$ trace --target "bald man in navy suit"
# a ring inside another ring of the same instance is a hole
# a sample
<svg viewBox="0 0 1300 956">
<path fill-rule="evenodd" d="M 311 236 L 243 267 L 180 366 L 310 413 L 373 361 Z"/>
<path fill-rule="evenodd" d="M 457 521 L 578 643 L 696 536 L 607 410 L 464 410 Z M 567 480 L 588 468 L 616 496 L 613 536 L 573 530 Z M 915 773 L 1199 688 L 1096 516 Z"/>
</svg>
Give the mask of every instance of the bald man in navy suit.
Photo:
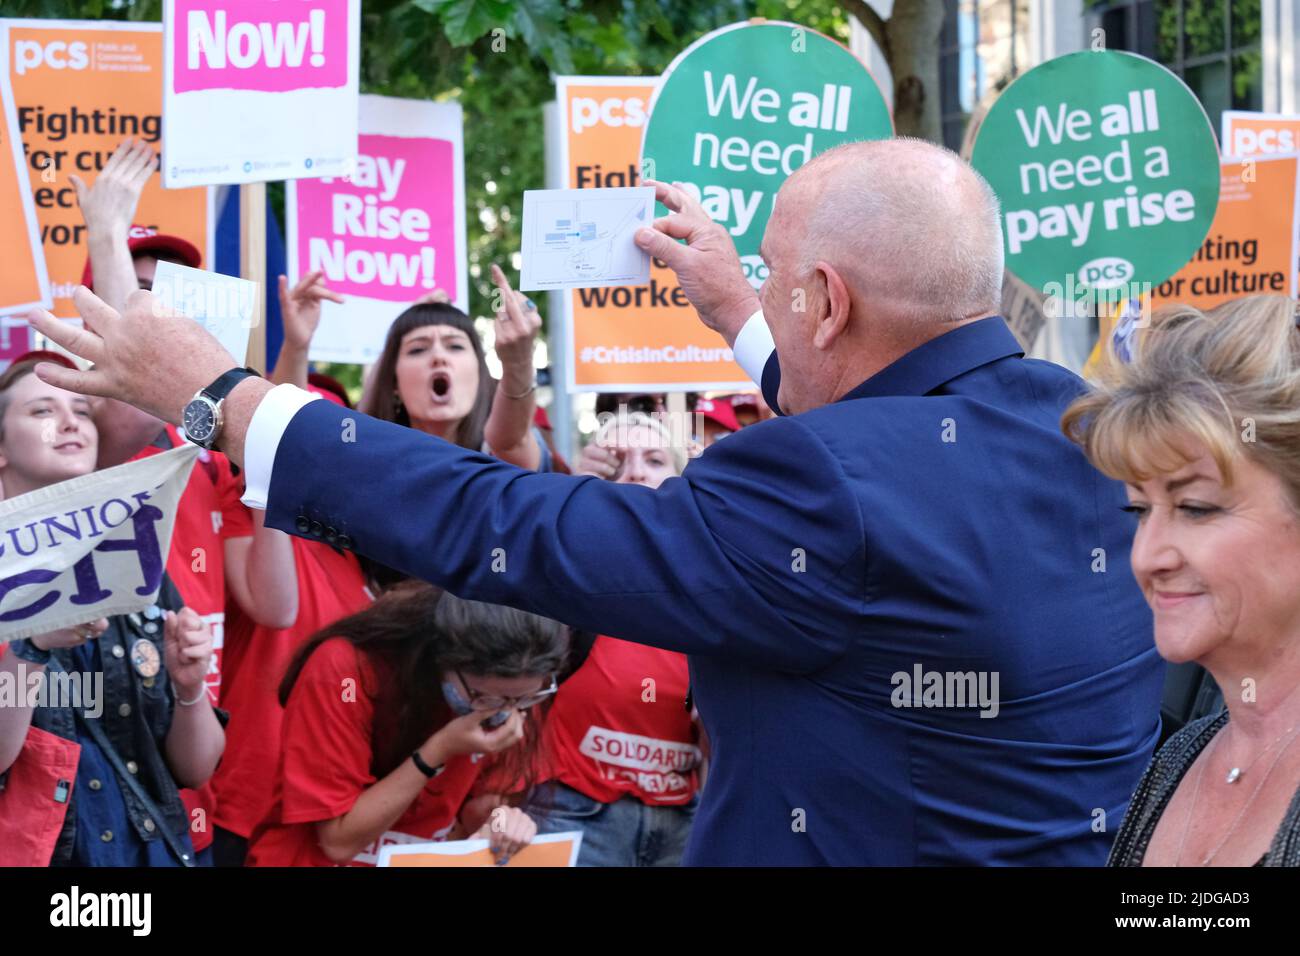
<svg viewBox="0 0 1300 956">
<path fill-rule="evenodd" d="M 90 373 L 42 366 L 42 378 L 75 390 L 118 397 L 174 422 L 190 418 L 198 435 L 245 465 L 249 505 L 266 508 L 267 525 L 353 549 L 467 598 L 511 605 L 606 634 L 687 653 L 714 759 L 686 856 L 694 864 L 1102 864 L 1133 788 L 1158 738 L 1162 665 L 1153 646 L 1150 614 L 1127 566 L 1133 528 L 1121 487 L 1097 474 L 1057 428 L 1061 412 L 1084 384 L 1065 369 L 1028 359 L 998 314 L 1003 249 L 997 203 L 985 182 L 954 153 L 917 141 L 895 140 L 838 146 L 795 172 L 781 189 L 761 249 L 770 274 L 758 297 L 743 277 L 730 237 L 681 188 L 655 184 L 672 213 L 636 241 L 673 268 L 704 322 L 721 334 L 783 415 L 728 436 L 656 490 L 564 475 L 541 475 L 244 375 L 195 322 L 155 314 L 147 294 L 138 292 L 121 316 L 79 291 L 84 333 L 35 315 L 36 328 L 98 366 Z M 214 429 L 195 393 L 203 390 L 222 418 Z"/>
</svg>

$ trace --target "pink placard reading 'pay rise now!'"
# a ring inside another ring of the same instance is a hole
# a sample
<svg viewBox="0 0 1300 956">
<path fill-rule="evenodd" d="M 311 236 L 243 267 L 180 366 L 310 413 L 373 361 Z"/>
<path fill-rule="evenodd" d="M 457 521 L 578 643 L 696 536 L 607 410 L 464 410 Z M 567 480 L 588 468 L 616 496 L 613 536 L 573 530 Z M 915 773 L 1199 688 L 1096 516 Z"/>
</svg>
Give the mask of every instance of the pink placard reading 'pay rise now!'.
<svg viewBox="0 0 1300 956">
<path fill-rule="evenodd" d="M 453 301 L 458 298 L 455 235 L 453 144 L 445 140 L 377 135 L 361 135 L 357 171 L 349 178 L 298 181 L 298 260 L 308 271 L 323 270 L 330 288 L 343 294 L 406 303 L 435 288 L 445 290 Z"/>
<path fill-rule="evenodd" d="M 175 28 L 172 34 L 174 60 L 173 89 L 175 93 L 215 89 L 251 90 L 270 92 L 343 87 L 348 80 L 348 0 L 175 0 Z"/>
</svg>

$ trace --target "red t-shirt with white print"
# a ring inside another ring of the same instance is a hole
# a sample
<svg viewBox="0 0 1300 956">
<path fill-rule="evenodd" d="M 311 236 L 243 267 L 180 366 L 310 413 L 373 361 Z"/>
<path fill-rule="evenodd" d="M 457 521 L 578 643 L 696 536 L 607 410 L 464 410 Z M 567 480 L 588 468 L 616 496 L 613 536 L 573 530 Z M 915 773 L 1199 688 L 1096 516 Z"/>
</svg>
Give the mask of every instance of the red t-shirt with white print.
<svg viewBox="0 0 1300 956">
<path fill-rule="evenodd" d="M 166 569 L 187 605 L 212 627 L 213 651 L 206 684 L 213 707 L 219 702 L 226 599 L 224 545 L 226 540 L 253 535 L 251 516 L 240 500 L 243 482 L 234 473 L 229 458 L 218 452 L 201 450 L 179 502 Z M 215 796 L 210 782 L 197 790 L 180 790 L 191 825 L 191 835 L 196 852 L 206 849 L 212 842 Z M 172 448 L 185 443 L 176 428 L 168 423 L 165 429 Z M 166 450 L 152 445 L 141 450 L 132 460 L 138 460 Z"/>
<path fill-rule="evenodd" d="M 342 637 L 323 642 L 312 654 L 298 676 L 286 708 L 282 737 L 283 752 L 275 783 L 274 806 L 269 816 L 253 831 L 246 864 L 252 866 L 335 866 L 319 847 L 316 824 L 345 815 L 378 779 L 371 771 L 374 714 L 373 691 L 384 677 L 372 661 Z M 445 771 L 431 780 L 391 828 L 349 862 L 351 866 L 374 866 L 384 845 L 444 840 L 449 835 L 488 762 L 477 755 L 459 755 L 447 761 Z"/>
<path fill-rule="evenodd" d="M 689 802 L 697 789 L 701 752 L 696 745 L 697 733 L 685 704 L 689 683 L 687 659 L 683 654 L 598 635 L 583 665 L 562 684 L 545 719 L 544 746 L 550 777 L 604 804 L 630 795 L 648 805 L 678 806 Z"/>
<path fill-rule="evenodd" d="M 253 530 L 251 514 L 240 501 L 243 490 L 243 481 L 233 473 L 229 458 L 218 452 L 201 450 L 179 502 L 167 565 L 167 572 L 188 606 L 212 627 L 214 649 L 207 682 L 210 697 L 214 706 L 219 702 L 226 599 L 224 545 L 226 540 L 252 536 Z M 168 424 L 166 429 L 173 448 L 185 443 L 174 426 Z M 133 460 L 161 453 L 164 449 L 151 445 L 140 451 Z"/>
</svg>

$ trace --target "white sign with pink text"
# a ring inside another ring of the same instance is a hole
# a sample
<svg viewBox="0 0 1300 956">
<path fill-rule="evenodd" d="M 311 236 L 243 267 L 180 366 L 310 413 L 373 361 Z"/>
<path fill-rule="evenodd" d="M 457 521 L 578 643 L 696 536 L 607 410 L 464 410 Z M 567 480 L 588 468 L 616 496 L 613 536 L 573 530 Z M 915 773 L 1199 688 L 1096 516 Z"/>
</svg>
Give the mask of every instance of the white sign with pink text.
<svg viewBox="0 0 1300 956">
<path fill-rule="evenodd" d="M 286 184 L 287 254 L 290 284 L 310 272 L 321 271 L 328 287 L 346 297 L 343 305 L 324 301 L 321 321 L 309 351 L 312 360 L 368 364 L 378 357 L 390 324 L 413 302 L 440 289 L 462 312 L 468 309 L 462 114 L 460 105 L 365 95 L 360 98 L 359 156 L 351 176 L 297 181 Z"/>
<path fill-rule="evenodd" d="M 258 182 L 351 173 L 357 157 L 359 70 L 360 0 L 164 0 L 163 184 L 166 188 Z"/>
</svg>

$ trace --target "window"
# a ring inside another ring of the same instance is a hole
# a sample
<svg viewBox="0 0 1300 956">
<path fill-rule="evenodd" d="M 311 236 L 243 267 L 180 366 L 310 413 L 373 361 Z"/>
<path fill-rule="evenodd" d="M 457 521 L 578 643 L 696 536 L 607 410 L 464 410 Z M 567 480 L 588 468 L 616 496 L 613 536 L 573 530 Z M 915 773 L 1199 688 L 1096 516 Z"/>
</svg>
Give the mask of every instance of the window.
<svg viewBox="0 0 1300 956">
<path fill-rule="evenodd" d="M 1217 132 L 1224 109 L 1262 110 L 1261 0 L 1085 0 L 1089 44 L 1092 30 L 1098 27 L 1105 31 L 1106 48 L 1132 51 L 1156 59 L 1178 74 L 1200 99 Z"/>
<path fill-rule="evenodd" d="M 984 70 L 976 49 L 979 32 L 979 12 L 976 0 L 945 0 L 945 18 L 941 41 L 940 68 L 941 118 L 944 142 L 950 149 L 959 150 L 966 125 L 975 106 L 984 93 Z"/>
<path fill-rule="evenodd" d="M 1012 79 L 1027 60 L 1026 48 L 1029 0 L 945 0 L 945 19 L 940 41 L 940 95 L 943 141 L 951 150 L 960 150 L 967 123 L 979 103 L 990 89 L 1000 88 Z"/>
</svg>

